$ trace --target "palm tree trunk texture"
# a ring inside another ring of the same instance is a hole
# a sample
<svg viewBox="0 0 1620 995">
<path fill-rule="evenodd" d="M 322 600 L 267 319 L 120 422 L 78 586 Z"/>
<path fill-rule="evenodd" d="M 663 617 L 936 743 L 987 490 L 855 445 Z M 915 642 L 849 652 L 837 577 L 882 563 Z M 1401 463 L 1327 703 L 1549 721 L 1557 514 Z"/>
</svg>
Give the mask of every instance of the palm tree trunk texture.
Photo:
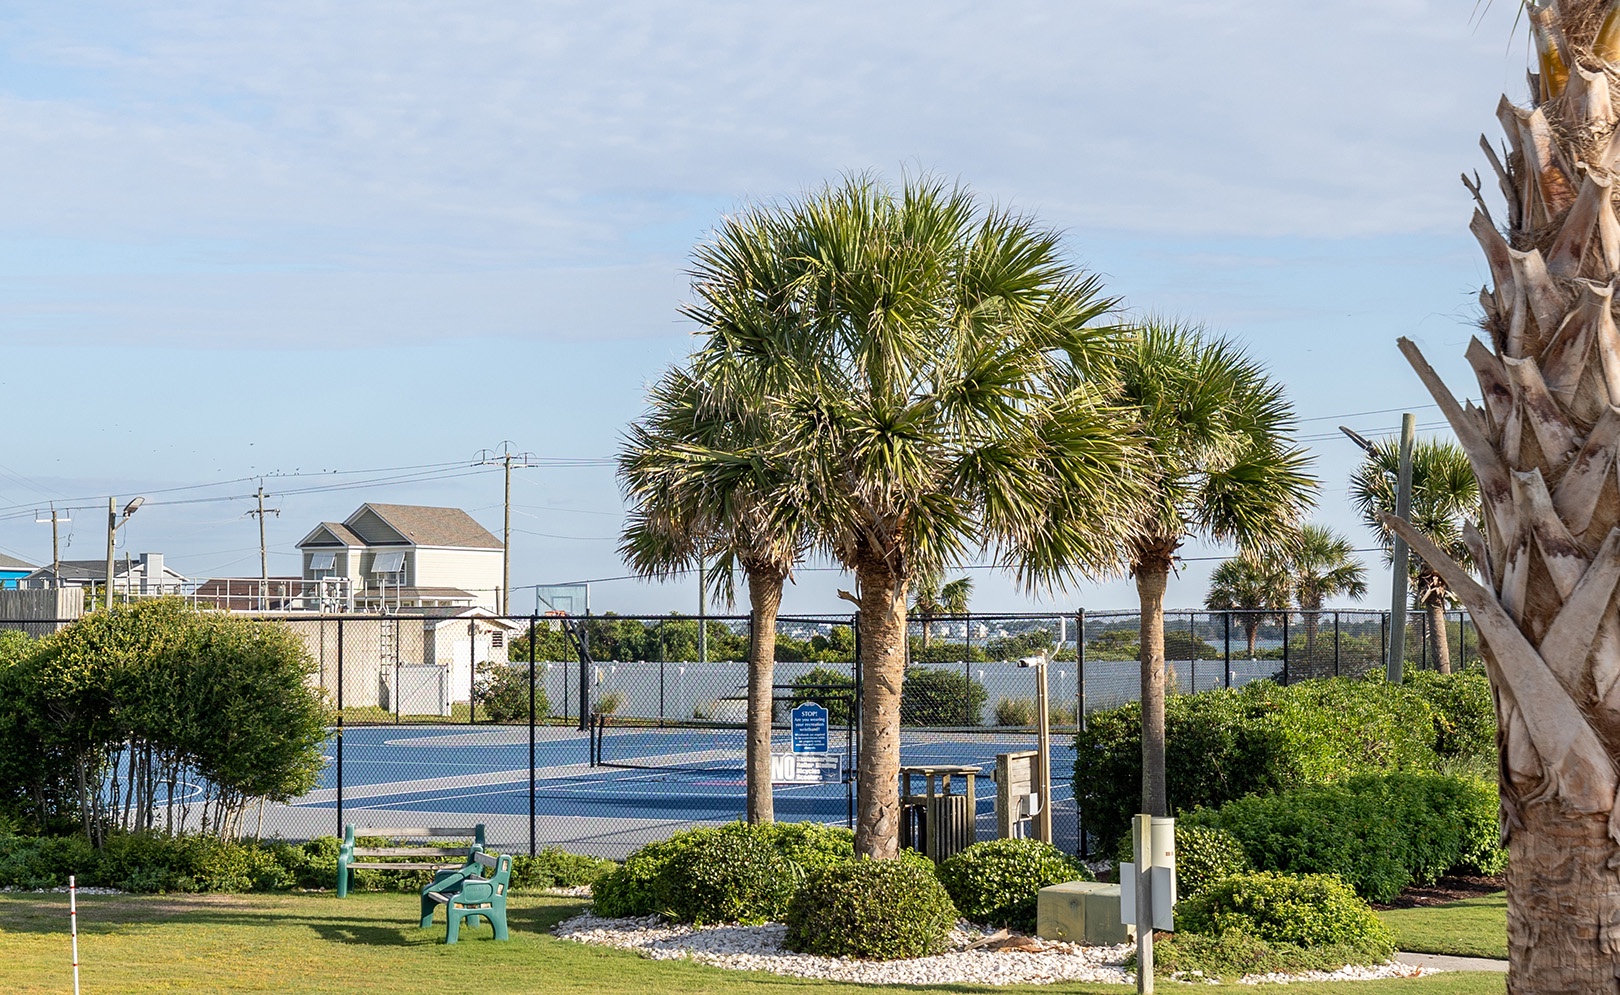
<svg viewBox="0 0 1620 995">
<path fill-rule="evenodd" d="M 1449 652 L 1449 637 L 1445 615 L 1445 601 L 1436 601 L 1425 605 L 1429 622 L 1431 654 L 1437 671 L 1442 674 L 1450 674 L 1452 670 Z"/>
<path fill-rule="evenodd" d="M 783 589 L 783 577 L 775 571 L 768 569 L 749 569 L 747 573 L 750 603 L 750 641 L 747 718 L 748 733 L 746 750 L 747 818 L 748 823 L 774 822 L 771 762 L 776 625 Z"/>
<path fill-rule="evenodd" d="M 905 665 L 906 631 L 905 585 L 880 555 L 866 555 L 858 559 L 856 572 L 859 583 L 860 660 L 862 671 L 860 714 L 861 745 L 858 769 L 854 850 L 857 856 L 891 860 L 898 855 L 900 822 L 899 778 L 900 754 L 900 704 Z"/>
<path fill-rule="evenodd" d="M 1399 345 L 1444 412 L 1474 468 L 1484 508 L 1484 528 L 1464 530 L 1479 580 L 1404 523 L 1390 523 L 1463 602 L 1476 623 L 1497 703 L 1502 817 L 1510 852 L 1508 879 L 1509 993 L 1620 993 L 1620 825 L 1616 811 L 1620 749 L 1620 620 L 1614 597 L 1620 578 L 1620 500 L 1615 463 L 1620 450 L 1620 333 L 1613 312 L 1614 283 L 1620 276 L 1620 226 L 1611 185 L 1620 145 L 1611 81 L 1620 81 L 1620 15 L 1598 0 L 1559 0 L 1529 13 L 1543 72 L 1531 76 L 1532 105 L 1522 109 L 1503 97 L 1497 115 L 1509 139 L 1503 154 L 1483 143 L 1507 207 L 1500 227 L 1474 181 L 1467 181 L 1479 203 L 1471 229 L 1483 248 L 1493 285 L 1481 291 L 1483 335 L 1466 352 L 1481 389 L 1482 405 L 1460 404 L 1414 345 L 1403 338 Z"/>
<path fill-rule="evenodd" d="M 1142 724 L 1142 813 L 1159 816 L 1168 815 L 1165 762 L 1166 752 L 1165 729 L 1166 669 L 1164 633 L 1164 601 L 1170 569 L 1169 556 L 1164 554 L 1136 567 L 1135 576 L 1140 602 L 1139 634 L 1140 648 Z"/>
</svg>

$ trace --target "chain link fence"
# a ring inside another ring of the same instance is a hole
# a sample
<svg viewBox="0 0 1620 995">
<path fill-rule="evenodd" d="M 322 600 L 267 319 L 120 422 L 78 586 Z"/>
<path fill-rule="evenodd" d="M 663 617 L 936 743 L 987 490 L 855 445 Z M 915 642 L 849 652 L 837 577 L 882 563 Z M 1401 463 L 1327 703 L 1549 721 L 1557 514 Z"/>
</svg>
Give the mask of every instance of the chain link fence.
<svg viewBox="0 0 1620 995">
<path fill-rule="evenodd" d="M 342 833 L 343 824 L 381 826 L 485 824 L 493 848 L 529 853 L 548 845 L 613 857 L 684 828 L 731 821 L 744 815 L 749 623 L 747 616 L 514 616 L 447 610 L 437 614 L 264 615 L 297 633 L 314 661 L 314 679 L 338 709 L 320 785 L 306 796 L 261 807 L 261 833 L 297 840 Z M 1054 842 L 1072 852 L 1084 847 L 1072 795 L 1073 735 L 1089 713 L 1137 700 L 1140 683 L 1140 616 L 1132 612 L 912 616 L 901 711 L 902 767 L 972 766 L 988 774 L 1000 754 L 1034 749 L 1040 693 L 1036 670 L 1018 661 L 1042 657 L 1052 756 Z M 853 616 L 789 617 L 777 620 L 771 752 L 782 760 L 773 794 L 777 818 L 852 825 L 861 684 L 858 626 Z M 1166 612 L 1164 622 L 1166 662 L 1174 690 L 1200 692 L 1263 680 L 1283 682 L 1382 670 L 1389 641 L 1387 612 L 1330 610 L 1316 613 Z M 1409 614 L 1403 655 L 1407 669 L 1461 668 L 1479 656 L 1478 634 L 1463 612 Z M 794 766 L 790 713 L 810 701 L 826 708 L 826 748 L 818 766 Z M 996 834 L 993 791 L 980 791 L 976 815 L 980 839 Z M 0 622 L 0 628 L 60 626 L 29 619 Z"/>
</svg>

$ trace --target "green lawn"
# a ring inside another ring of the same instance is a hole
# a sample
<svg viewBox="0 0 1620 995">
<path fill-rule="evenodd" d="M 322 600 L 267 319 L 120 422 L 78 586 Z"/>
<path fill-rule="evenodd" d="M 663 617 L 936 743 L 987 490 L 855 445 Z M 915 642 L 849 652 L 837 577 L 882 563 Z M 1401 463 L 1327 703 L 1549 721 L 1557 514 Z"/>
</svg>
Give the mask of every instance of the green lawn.
<svg viewBox="0 0 1620 995">
<path fill-rule="evenodd" d="M 1378 913 L 1394 932 L 1398 947 L 1406 951 L 1506 959 L 1507 955 L 1505 892 L 1438 906 L 1391 910 Z"/>
<path fill-rule="evenodd" d="M 86 896 L 79 906 L 84 989 L 88 993 L 218 992 L 337 992 L 369 995 L 444 990 L 557 995 L 572 993 L 779 995 L 789 989 L 831 993 L 872 992 L 874 988 L 723 971 L 688 962 L 646 961 L 632 954 L 556 940 L 545 930 L 584 907 L 580 899 L 513 895 L 511 942 L 495 943 L 487 927 L 467 932 L 455 948 L 442 945 L 444 928 L 415 929 L 415 895 L 364 893 L 340 900 L 329 894 L 204 896 Z M 0 895 L 0 992 L 57 993 L 71 989 L 66 895 Z M 1455 974 L 1407 981 L 1342 983 L 1309 987 L 1321 995 L 1497 995 L 1505 990 L 1501 975 Z M 1068 984 L 1020 990 L 1071 993 L 1127 993 L 1133 987 Z M 934 991 L 1003 993 L 1004 988 L 947 986 Z M 1254 991 L 1248 987 L 1199 985 L 1186 991 Z"/>
</svg>

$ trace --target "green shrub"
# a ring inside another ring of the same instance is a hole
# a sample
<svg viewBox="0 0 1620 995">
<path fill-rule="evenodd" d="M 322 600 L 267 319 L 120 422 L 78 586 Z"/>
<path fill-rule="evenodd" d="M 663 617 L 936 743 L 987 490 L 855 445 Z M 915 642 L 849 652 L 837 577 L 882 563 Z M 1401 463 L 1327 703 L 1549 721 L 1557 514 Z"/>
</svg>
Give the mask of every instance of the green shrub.
<svg viewBox="0 0 1620 995">
<path fill-rule="evenodd" d="M 1404 685 L 1421 695 L 1431 706 L 1436 737 L 1435 750 L 1441 757 L 1473 760 L 1494 758 L 1496 749 L 1496 717 L 1493 698 L 1488 679 L 1482 670 L 1467 670 L 1446 675 L 1430 671 L 1414 671 L 1406 674 Z"/>
<path fill-rule="evenodd" d="M 847 670 L 816 667 L 794 680 L 792 686 L 792 693 L 787 705 L 790 710 L 808 702 L 814 702 L 828 709 L 828 727 L 846 727 L 851 723 L 854 715 L 854 679 Z"/>
<path fill-rule="evenodd" d="M 715 832 L 701 837 L 697 844 L 677 850 L 663 867 L 655 884 L 660 913 L 673 920 L 701 925 L 716 923 L 757 924 L 781 919 L 802 872 L 787 860 L 759 833 Z"/>
<path fill-rule="evenodd" d="M 994 724 L 998 726 L 1029 726 L 1035 723 L 1036 707 L 1033 698 L 1020 698 L 1001 698 L 996 703 L 993 710 Z"/>
<path fill-rule="evenodd" d="M 1305 947 L 1289 943 L 1271 943 L 1237 931 L 1229 931 L 1216 936 L 1184 932 L 1159 935 L 1154 944 L 1155 969 L 1162 975 L 1174 974 L 1188 980 L 1237 979 L 1250 974 L 1333 971 L 1348 965 L 1368 965 L 1381 963 L 1389 958 L 1389 950 L 1381 943 L 1345 944 Z M 1134 970 L 1134 953 L 1128 965 Z"/>
<path fill-rule="evenodd" d="M 1238 689 L 1169 696 L 1166 705 L 1166 777 L 1169 798 L 1178 811 L 1215 806 L 1246 796 L 1338 781 L 1358 773 L 1434 769 L 1439 759 L 1434 750 L 1433 710 L 1418 692 L 1381 681 L 1342 678 L 1305 681 L 1285 687 L 1261 680 Z M 1140 705 L 1135 703 L 1089 714 L 1087 728 L 1076 735 L 1075 791 L 1088 830 L 1099 835 L 1105 847 L 1112 847 L 1128 830 L 1131 816 L 1138 810 L 1141 769 Z"/>
<path fill-rule="evenodd" d="M 714 837 L 743 836 L 759 840 L 790 867 L 789 876 L 796 882 L 810 872 L 853 859 L 853 835 L 849 830 L 810 823 L 769 823 L 754 825 L 738 822 L 718 827 L 689 830 L 632 851 L 622 866 L 607 872 L 593 882 L 593 907 L 598 915 L 615 918 L 638 917 L 671 912 L 665 905 L 669 886 L 664 884 L 665 867 L 682 853 L 711 846 Z"/>
<path fill-rule="evenodd" d="M 486 662 L 480 666 L 478 679 L 471 693 L 478 713 L 484 719 L 493 722 L 528 721 L 530 709 L 530 677 L 528 664 L 518 665 L 493 664 Z M 542 682 L 537 680 L 533 689 L 535 715 L 541 718 L 550 714 L 550 706 Z"/>
<path fill-rule="evenodd" d="M 76 875 L 80 883 L 99 886 L 106 884 L 100 872 L 100 856 L 83 836 L 48 837 L 0 836 L 0 888 L 41 889 L 66 885 L 68 874 Z"/>
<path fill-rule="evenodd" d="M 914 726 L 975 726 L 980 724 L 982 710 L 987 699 L 987 693 L 981 684 L 959 670 L 911 667 L 905 672 L 900 709 L 902 724 Z"/>
<path fill-rule="evenodd" d="M 615 862 L 594 857 L 572 854 L 553 846 L 543 848 L 533 858 L 523 853 L 513 857 L 511 884 L 512 889 L 540 889 L 591 884 L 604 874 L 618 867 Z"/>
<path fill-rule="evenodd" d="M 824 956 L 893 959 L 926 956 L 943 952 L 959 915 L 946 891 L 932 872 L 913 860 L 880 861 L 859 859 L 815 872 L 797 891 L 787 907 L 786 945 L 792 950 Z"/>
<path fill-rule="evenodd" d="M 1341 784 L 1312 786 L 1272 795 L 1243 798 L 1214 809 L 1191 812 L 1181 820 L 1189 825 L 1218 826 L 1236 837 L 1256 868 L 1296 873 L 1335 873 L 1369 901 L 1388 902 L 1410 883 L 1428 883 L 1452 869 L 1493 874 L 1505 866 L 1505 853 L 1497 844 L 1495 787 L 1481 782 L 1437 774 L 1358 775 Z"/>
<path fill-rule="evenodd" d="M 1178 819 L 1175 829 L 1177 891 L 1180 898 L 1187 898 L 1201 893 L 1214 883 L 1227 877 L 1252 871 L 1253 867 L 1239 839 L 1227 830 L 1205 825 L 1191 824 Z M 1128 833 L 1121 840 L 1118 851 L 1118 859 L 1121 863 L 1134 861 L 1134 838 Z"/>
<path fill-rule="evenodd" d="M 1033 932 L 1038 892 L 1042 887 L 1077 880 L 1095 880 L 1088 869 L 1050 844 L 1037 839 L 998 839 L 977 843 L 940 863 L 938 877 L 961 915 L 974 922 L 1015 928 L 1027 932 Z"/>
<path fill-rule="evenodd" d="M 1306 948 L 1339 944 L 1381 950 L 1386 958 L 1394 949 L 1393 937 L 1385 923 L 1342 881 L 1331 875 L 1294 876 L 1265 872 L 1230 877 L 1211 886 L 1203 894 L 1177 903 L 1176 920 L 1178 930 L 1214 936 L 1235 932 L 1273 943 L 1290 943 Z"/>
</svg>

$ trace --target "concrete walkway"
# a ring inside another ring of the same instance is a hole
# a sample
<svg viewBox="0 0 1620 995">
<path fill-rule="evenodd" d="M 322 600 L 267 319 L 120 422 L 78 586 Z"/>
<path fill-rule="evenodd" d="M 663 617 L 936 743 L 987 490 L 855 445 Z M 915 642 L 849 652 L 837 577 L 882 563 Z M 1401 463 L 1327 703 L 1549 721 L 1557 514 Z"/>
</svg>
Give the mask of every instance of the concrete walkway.
<svg viewBox="0 0 1620 995">
<path fill-rule="evenodd" d="M 1468 971 L 1505 973 L 1508 968 L 1508 961 L 1496 959 L 1398 952 L 1394 959 L 1400 963 L 1422 967 L 1437 971 Z"/>
</svg>

